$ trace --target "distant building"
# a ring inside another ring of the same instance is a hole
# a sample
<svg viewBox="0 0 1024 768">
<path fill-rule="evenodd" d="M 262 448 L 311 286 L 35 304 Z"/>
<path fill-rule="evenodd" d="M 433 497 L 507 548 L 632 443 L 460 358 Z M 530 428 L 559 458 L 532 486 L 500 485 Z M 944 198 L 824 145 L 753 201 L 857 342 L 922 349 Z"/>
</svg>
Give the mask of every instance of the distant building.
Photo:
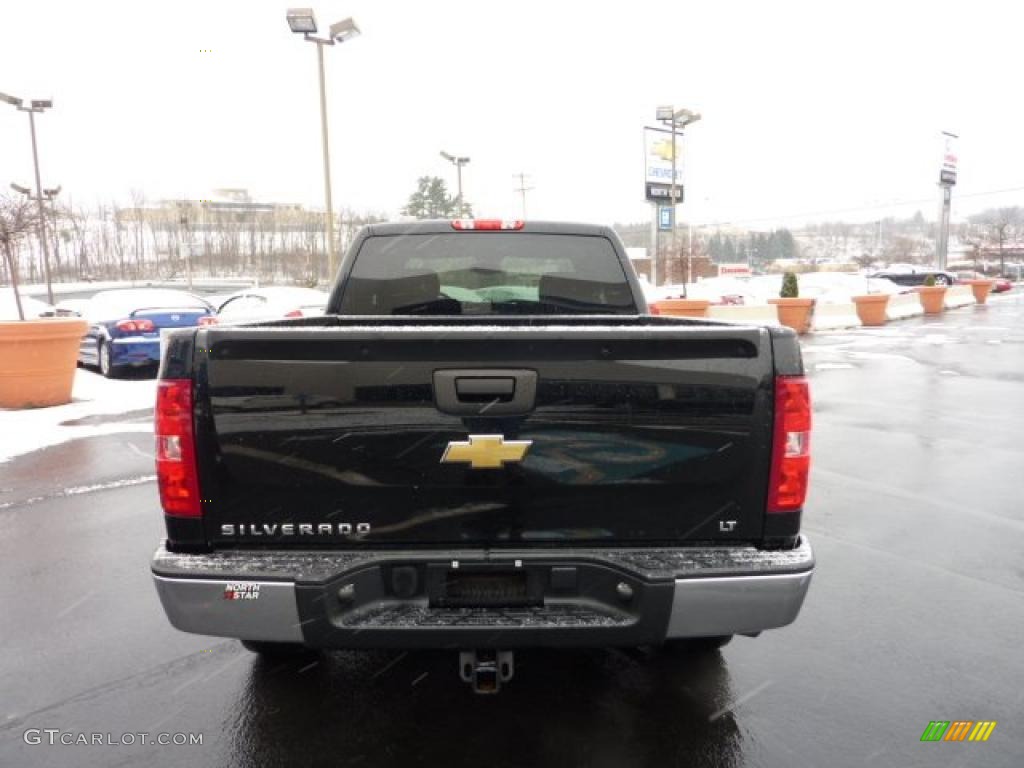
<svg viewBox="0 0 1024 768">
<path fill-rule="evenodd" d="M 313 225 L 319 226 L 318 220 L 324 215 L 320 212 L 312 212 L 295 203 L 254 202 L 246 189 L 223 188 L 215 190 L 208 198 L 190 199 L 166 199 L 136 207 L 123 208 L 118 211 L 119 223 L 127 224 L 141 221 L 159 231 L 175 231 L 185 228 L 193 232 L 215 232 L 247 230 L 286 231 L 306 231 Z"/>
</svg>

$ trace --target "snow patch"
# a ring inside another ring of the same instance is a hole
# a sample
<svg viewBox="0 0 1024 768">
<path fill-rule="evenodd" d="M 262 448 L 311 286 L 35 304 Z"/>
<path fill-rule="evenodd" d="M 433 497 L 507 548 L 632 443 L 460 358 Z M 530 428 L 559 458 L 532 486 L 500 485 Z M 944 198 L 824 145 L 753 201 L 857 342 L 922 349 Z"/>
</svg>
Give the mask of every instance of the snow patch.
<svg viewBox="0 0 1024 768">
<path fill-rule="evenodd" d="M 71 403 L 46 408 L 19 410 L 0 409 L 0 462 L 7 461 L 14 457 L 72 440 L 100 435 L 130 432 L 141 433 L 152 433 L 152 421 L 107 419 L 98 424 L 63 425 L 62 422 L 71 422 L 98 416 L 118 416 L 135 412 L 131 418 L 137 419 L 139 411 L 152 409 L 155 402 L 156 380 L 109 380 L 87 370 L 80 369 L 76 371 Z"/>
</svg>

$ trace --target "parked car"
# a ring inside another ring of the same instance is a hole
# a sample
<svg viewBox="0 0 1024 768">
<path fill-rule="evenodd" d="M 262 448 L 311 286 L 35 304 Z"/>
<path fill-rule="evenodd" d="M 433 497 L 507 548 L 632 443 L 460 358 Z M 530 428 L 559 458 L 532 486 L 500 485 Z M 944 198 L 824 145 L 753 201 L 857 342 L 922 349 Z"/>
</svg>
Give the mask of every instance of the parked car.
<svg viewBox="0 0 1024 768">
<path fill-rule="evenodd" d="M 874 272 L 870 276 L 874 278 L 885 278 L 899 285 L 908 286 L 918 286 L 924 284 L 930 274 L 934 277 L 936 285 L 950 286 L 957 282 L 956 274 L 952 272 L 935 268 L 912 265 L 891 265 L 890 267 Z"/>
<path fill-rule="evenodd" d="M 83 316 L 84 309 L 89 303 L 89 299 L 67 299 L 59 302 L 55 305 L 55 312 L 57 317 L 78 317 Z"/>
<path fill-rule="evenodd" d="M 160 329 L 180 328 L 200 325 L 214 314 L 213 306 L 199 297 L 183 291 L 166 289 L 118 289 L 98 292 L 81 309 L 82 316 L 90 322 L 88 333 L 82 338 L 78 359 L 80 364 L 98 367 L 103 375 L 110 378 L 126 367 L 154 364 L 160 361 Z"/>
<path fill-rule="evenodd" d="M 252 288 L 237 292 L 220 303 L 217 313 L 217 323 L 237 323 L 256 322 L 286 318 L 317 316 L 324 314 L 328 296 L 326 292 L 310 288 L 281 286 L 277 287 Z"/>
<path fill-rule="evenodd" d="M 976 279 L 984 279 L 993 280 L 992 293 L 999 293 L 1011 290 L 1013 286 L 1012 282 L 1008 278 L 986 275 L 980 272 L 968 271 L 962 271 L 957 273 L 958 279 L 962 281 Z"/>
</svg>

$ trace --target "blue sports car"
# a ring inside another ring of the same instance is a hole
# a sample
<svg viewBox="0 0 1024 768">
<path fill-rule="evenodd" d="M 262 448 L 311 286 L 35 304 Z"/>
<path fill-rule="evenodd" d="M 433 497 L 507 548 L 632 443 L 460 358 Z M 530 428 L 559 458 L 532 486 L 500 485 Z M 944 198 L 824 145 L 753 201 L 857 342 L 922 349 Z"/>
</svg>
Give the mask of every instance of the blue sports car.
<svg viewBox="0 0 1024 768">
<path fill-rule="evenodd" d="M 214 314 L 214 308 L 200 297 L 183 291 L 167 289 L 119 289 L 99 292 L 82 307 L 81 314 L 90 324 L 88 332 L 81 340 L 78 361 L 84 365 L 97 366 L 102 374 L 108 378 L 115 377 L 120 369 L 130 366 L 150 365 L 160 361 L 160 330 L 206 324 Z"/>
</svg>

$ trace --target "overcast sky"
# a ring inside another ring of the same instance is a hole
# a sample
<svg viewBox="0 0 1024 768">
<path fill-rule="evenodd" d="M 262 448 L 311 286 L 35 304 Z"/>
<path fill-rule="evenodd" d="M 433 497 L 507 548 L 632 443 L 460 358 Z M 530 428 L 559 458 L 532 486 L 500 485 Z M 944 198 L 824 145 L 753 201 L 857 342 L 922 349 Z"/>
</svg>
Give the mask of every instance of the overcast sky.
<svg viewBox="0 0 1024 768">
<path fill-rule="evenodd" d="M 660 103 L 684 106 L 704 114 L 686 137 L 687 214 L 699 223 L 738 222 L 753 226 L 796 225 L 823 211 L 850 219 L 937 212 L 941 130 L 959 132 L 960 181 L 954 193 L 954 214 L 1024 201 L 1024 190 L 989 196 L 990 191 L 1024 187 L 1024 99 L 1019 95 L 1024 7 L 1012 2 L 661 2 L 390 2 L 386 0 L 320 1 L 315 7 L 322 28 L 351 14 L 362 29 L 362 37 L 325 51 L 335 206 L 397 214 L 420 175 L 440 175 L 454 188 L 454 169 L 439 157 L 440 149 L 472 157 L 464 172 L 465 193 L 480 215 L 519 215 L 516 172 L 529 174 L 528 216 L 605 222 L 645 220 L 642 129 Z M 315 47 L 288 31 L 283 3 L 252 0 L 129 2 L 6 2 L 0 10 L 0 91 L 28 98 L 53 97 L 56 107 L 38 119 L 44 187 L 60 184 L 77 205 L 127 197 L 134 187 L 151 197 L 205 197 L 216 187 L 245 187 L 259 200 L 323 205 Z M 0 184 L 32 182 L 27 117 L 0 103 Z"/>
</svg>

